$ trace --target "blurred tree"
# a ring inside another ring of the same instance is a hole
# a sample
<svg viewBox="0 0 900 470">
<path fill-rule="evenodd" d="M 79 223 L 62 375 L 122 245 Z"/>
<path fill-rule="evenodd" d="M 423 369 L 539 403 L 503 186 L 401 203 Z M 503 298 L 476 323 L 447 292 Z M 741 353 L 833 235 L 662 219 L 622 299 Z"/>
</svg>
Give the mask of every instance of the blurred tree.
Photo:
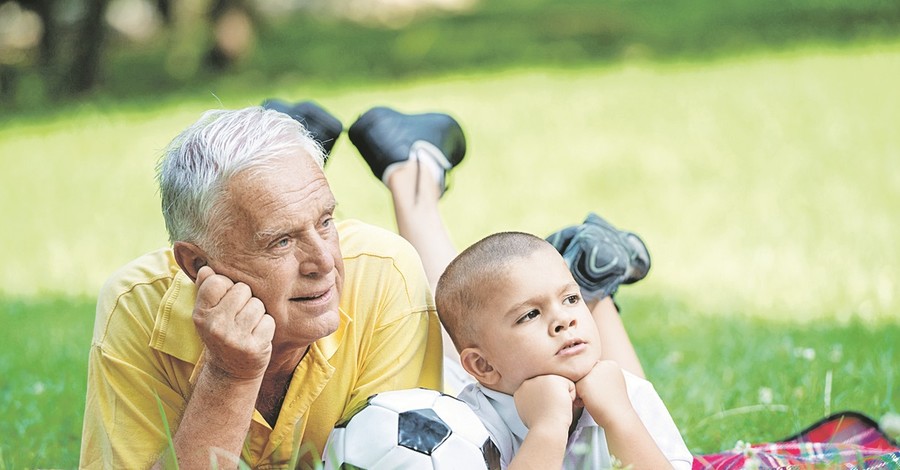
<svg viewBox="0 0 900 470">
<path fill-rule="evenodd" d="M 19 4 L 12 2 L 0 3 L 0 103 L 11 101 L 15 97 L 19 79 L 19 70 L 35 61 L 33 51 L 39 42 L 42 34 L 43 26 L 40 18 L 35 12 L 22 8 Z"/>
<path fill-rule="evenodd" d="M 15 5 L 4 16 L 13 16 L 16 8 L 38 17 L 36 24 L 26 26 L 37 32 L 36 44 L 25 47 L 19 43 L 18 60 L 4 62 L 2 96 L 4 102 L 15 101 L 17 77 L 23 69 L 36 68 L 45 89 L 54 97 L 78 94 L 91 89 L 97 82 L 104 39 L 107 32 L 103 16 L 109 0 L 84 0 L 78 1 L 46 0 L 21 0 L 21 2 L 6 2 L 2 5 Z M 37 61 L 31 58 L 33 48 L 37 49 Z M 4 50 L 9 49 L 8 45 L 4 45 Z"/>
<path fill-rule="evenodd" d="M 24 0 L 23 6 L 32 10 L 37 14 L 42 23 L 39 45 L 40 66 L 44 67 L 48 67 L 54 62 L 57 42 L 58 29 L 55 25 L 53 14 L 53 0 Z"/>
<path fill-rule="evenodd" d="M 245 57 L 250 53 L 256 24 L 261 21 L 250 2 L 246 0 L 181 0 L 172 4 L 166 0 L 159 0 L 158 4 L 170 10 L 162 16 L 168 15 L 171 28 L 170 43 L 166 60 L 166 69 L 170 76 L 183 80 L 192 77 L 203 67 L 217 72 L 226 69 Z"/>
<path fill-rule="evenodd" d="M 223 70 L 228 68 L 248 56 L 252 48 L 255 32 L 255 27 L 261 20 L 247 0 L 214 0 L 210 13 L 210 18 L 213 25 L 213 43 L 205 58 L 205 65 L 214 70 Z"/>
<path fill-rule="evenodd" d="M 110 29 L 105 16 L 112 0 L 28 0 L 0 1 L 0 23 L 20 24 L 22 15 L 35 16 L 36 29 L 33 25 L 25 26 L 36 31 L 37 37 L 32 44 L 22 46 L 21 33 L 14 37 L 3 28 L 3 36 L 0 40 L 0 104 L 16 105 L 19 79 L 25 72 L 38 80 L 42 95 L 55 100 L 79 95 L 94 90 L 102 76 L 103 56 Z M 262 19 L 255 14 L 252 0 L 147 0 L 140 2 L 157 10 L 158 17 L 168 32 L 165 66 L 167 74 L 179 81 L 192 79 L 203 68 L 215 71 L 227 69 L 247 56 L 252 50 L 256 26 Z"/>
<path fill-rule="evenodd" d="M 75 47 L 65 75 L 68 79 L 62 82 L 64 94 L 71 95 L 77 94 L 91 90 L 96 83 L 99 75 L 101 57 L 107 28 L 103 18 L 109 0 L 87 0 L 85 13 L 74 34 Z"/>
</svg>

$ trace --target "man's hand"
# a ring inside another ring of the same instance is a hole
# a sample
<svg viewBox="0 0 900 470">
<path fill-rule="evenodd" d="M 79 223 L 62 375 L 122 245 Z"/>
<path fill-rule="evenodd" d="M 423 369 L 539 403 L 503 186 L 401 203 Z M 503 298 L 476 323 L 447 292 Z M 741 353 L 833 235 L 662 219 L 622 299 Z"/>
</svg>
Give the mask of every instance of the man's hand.
<svg viewBox="0 0 900 470">
<path fill-rule="evenodd" d="M 590 372 L 575 384 L 577 396 L 594 419 L 601 426 L 606 427 L 624 414 L 634 413 L 627 391 L 621 367 L 613 361 L 603 360 L 596 363 Z"/>
<path fill-rule="evenodd" d="M 262 301 L 252 295 L 250 287 L 243 283 L 235 283 L 227 277 L 216 273 L 209 266 L 205 266 L 198 271 L 196 282 L 198 289 L 193 315 L 193 319 L 199 335 L 207 350 L 207 364 L 226 377 L 241 380 L 257 379 L 263 375 L 269 363 L 272 351 L 272 341 L 275 330 L 274 318 L 267 314 Z"/>
</svg>

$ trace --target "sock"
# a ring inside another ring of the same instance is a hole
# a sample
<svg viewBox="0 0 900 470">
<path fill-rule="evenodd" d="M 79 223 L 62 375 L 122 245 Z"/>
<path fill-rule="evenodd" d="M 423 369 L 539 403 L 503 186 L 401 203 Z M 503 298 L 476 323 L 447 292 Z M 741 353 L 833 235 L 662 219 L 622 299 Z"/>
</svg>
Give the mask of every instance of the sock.
<svg viewBox="0 0 900 470">
<path fill-rule="evenodd" d="M 443 192 L 445 189 L 445 182 L 444 178 L 447 169 L 451 167 L 450 163 L 439 149 L 429 142 L 422 140 L 418 140 L 411 145 L 408 160 L 394 163 L 388 166 L 383 173 L 382 180 L 386 185 L 390 175 L 401 166 L 416 161 L 420 168 L 431 173 Z"/>
</svg>

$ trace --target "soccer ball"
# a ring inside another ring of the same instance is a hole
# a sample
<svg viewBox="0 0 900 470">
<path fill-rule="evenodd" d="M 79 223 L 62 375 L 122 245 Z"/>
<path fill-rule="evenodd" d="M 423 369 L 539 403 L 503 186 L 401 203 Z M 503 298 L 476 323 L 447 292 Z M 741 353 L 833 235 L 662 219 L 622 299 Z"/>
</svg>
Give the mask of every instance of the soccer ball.
<svg viewBox="0 0 900 470">
<path fill-rule="evenodd" d="M 323 453 L 325 470 L 348 469 L 433 469 L 437 470 L 458 469 L 474 470 L 487 468 L 483 451 L 488 441 L 488 432 L 473 411 L 463 402 L 451 396 L 432 390 L 420 388 L 383 392 L 372 396 L 361 406 L 336 426 L 330 435 Z"/>
</svg>

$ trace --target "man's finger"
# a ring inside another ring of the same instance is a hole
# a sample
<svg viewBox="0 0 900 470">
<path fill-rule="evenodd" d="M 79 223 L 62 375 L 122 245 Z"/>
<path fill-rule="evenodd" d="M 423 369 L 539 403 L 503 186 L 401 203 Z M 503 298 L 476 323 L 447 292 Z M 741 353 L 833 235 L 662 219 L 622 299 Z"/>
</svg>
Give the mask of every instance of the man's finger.
<svg viewBox="0 0 900 470">
<path fill-rule="evenodd" d="M 235 316 L 234 321 L 236 326 L 240 329 L 249 332 L 253 330 L 259 322 L 261 317 L 266 313 L 265 307 L 261 300 L 252 296 Z"/>
<path fill-rule="evenodd" d="M 201 280 L 199 273 L 198 276 L 198 281 L 202 281 L 198 286 L 197 296 L 195 305 L 208 313 L 209 310 L 218 306 L 234 286 L 233 281 L 227 277 L 222 275 L 216 274 L 209 268 L 209 273 Z M 203 267 L 204 271 L 208 267 Z"/>
<path fill-rule="evenodd" d="M 241 282 L 237 282 L 230 286 L 224 294 L 219 300 L 215 310 L 222 312 L 223 315 L 227 315 L 234 320 L 245 307 L 253 296 L 249 286 Z"/>
<path fill-rule="evenodd" d="M 268 314 L 264 314 L 256 325 L 252 332 L 253 336 L 261 340 L 271 342 L 274 336 L 276 325 L 273 317 Z"/>
<path fill-rule="evenodd" d="M 198 288 L 201 286 L 206 279 L 215 274 L 213 269 L 207 265 L 201 267 L 198 271 L 197 276 L 195 282 Z"/>
</svg>

